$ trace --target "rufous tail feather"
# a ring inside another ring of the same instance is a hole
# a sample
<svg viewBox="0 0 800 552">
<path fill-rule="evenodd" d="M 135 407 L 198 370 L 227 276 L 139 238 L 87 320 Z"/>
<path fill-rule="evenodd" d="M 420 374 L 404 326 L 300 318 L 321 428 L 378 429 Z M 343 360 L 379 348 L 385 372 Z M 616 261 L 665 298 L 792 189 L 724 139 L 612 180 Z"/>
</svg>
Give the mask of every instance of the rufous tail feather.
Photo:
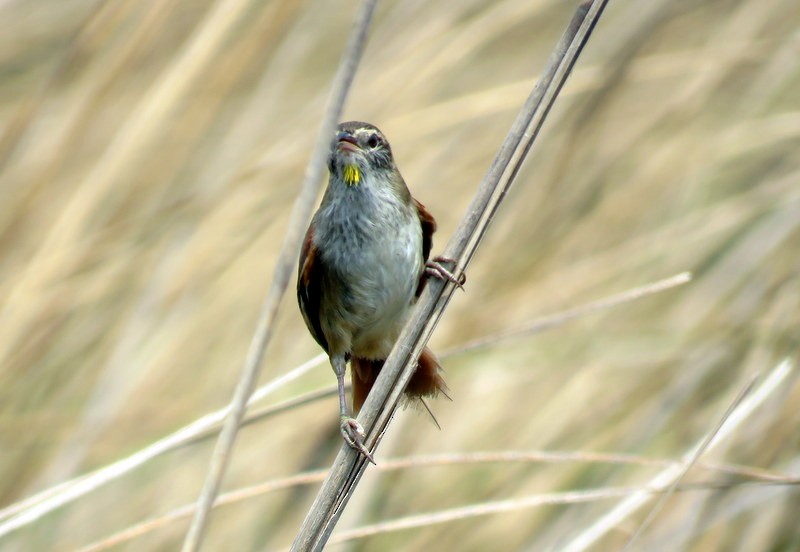
<svg viewBox="0 0 800 552">
<path fill-rule="evenodd" d="M 418 360 L 417 368 L 406 388 L 405 395 L 410 400 L 426 397 L 435 397 L 441 393 L 448 397 L 446 384 L 442 376 L 442 370 L 434 354 L 426 347 L 422 352 Z M 355 414 L 359 411 L 376 380 L 385 360 L 375 360 L 351 357 L 351 374 L 353 394 L 353 407 Z"/>
</svg>

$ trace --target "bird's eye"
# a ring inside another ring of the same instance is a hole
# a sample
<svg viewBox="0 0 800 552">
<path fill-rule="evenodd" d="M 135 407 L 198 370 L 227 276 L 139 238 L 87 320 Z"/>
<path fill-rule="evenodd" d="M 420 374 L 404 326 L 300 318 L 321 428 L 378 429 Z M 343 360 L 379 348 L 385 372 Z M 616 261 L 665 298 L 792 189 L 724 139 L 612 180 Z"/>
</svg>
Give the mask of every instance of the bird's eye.
<svg viewBox="0 0 800 552">
<path fill-rule="evenodd" d="M 379 143 L 379 139 L 377 135 L 374 134 L 369 137 L 367 144 L 370 148 L 375 148 L 377 147 Z"/>
</svg>

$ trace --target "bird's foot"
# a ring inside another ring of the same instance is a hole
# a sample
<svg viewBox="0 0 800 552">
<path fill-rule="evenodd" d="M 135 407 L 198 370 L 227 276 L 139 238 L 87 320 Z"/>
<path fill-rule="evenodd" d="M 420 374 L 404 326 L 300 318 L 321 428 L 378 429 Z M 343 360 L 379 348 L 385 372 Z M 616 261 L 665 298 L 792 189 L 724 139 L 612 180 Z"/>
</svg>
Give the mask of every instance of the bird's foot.
<svg viewBox="0 0 800 552">
<path fill-rule="evenodd" d="M 463 286 L 466 281 L 466 276 L 463 272 L 457 277 L 447 268 L 443 265 L 446 263 L 455 265 L 457 260 L 441 256 L 438 256 L 426 262 L 425 267 L 425 273 L 436 278 L 453 283 L 457 287 L 463 290 Z"/>
<path fill-rule="evenodd" d="M 363 428 L 356 419 L 346 416 L 341 416 L 340 430 L 345 441 L 349 446 L 357 451 L 373 464 L 377 464 L 369 451 L 364 444 L 365 432 Z"/>
</svg>

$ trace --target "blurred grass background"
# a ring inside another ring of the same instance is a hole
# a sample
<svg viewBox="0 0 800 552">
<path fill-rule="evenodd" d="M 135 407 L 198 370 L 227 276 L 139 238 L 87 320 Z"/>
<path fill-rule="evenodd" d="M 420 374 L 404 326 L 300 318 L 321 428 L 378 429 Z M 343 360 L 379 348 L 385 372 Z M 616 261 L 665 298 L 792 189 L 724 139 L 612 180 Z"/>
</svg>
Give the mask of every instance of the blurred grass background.
<svg viewBox="0 0 800 552">
<path fill-rule="evenodd" d="M 356 4 L 350 1 L 160 0 L 3 0 L 0 8 L 0 506 L 130 454 L 229 400 L 241 367 Z M 603 18 L 468 274 L 467 293 L 457 295 L 431 343 L 439 350 L 684 270 L 695 275 L 686 286 L 527 338 L 448 358 L 444 365 L 454 401 L 433 404 L 442 432 L 413 409 L 399 414 L 377 457 L 491 450 L 593 450 L 678 458 L 714 426 L 750 374 L 773 366 L 800 346 L 800 4 L 793 0 L 613 1 Z M 383 1 L 345 115 L 375 123 L 388 135 L 407 183 L 440 222 L 434 250 L 440 252 L 577 3 L 540 0 Z M 522 464 L 417 468 L 382 475 L 369 470 L 339 528 L 474 503 L 570 489 L 643 484 L 655 470 L 644 467 Z M 70 550 L 197 498 L 212 441 L 180 449 L 0 540 L 1 550 Z M 674 495 L 638 543 L 645 550 L 800 550 L 800 494 L 792 488 L 745 488 Z M 329 546 L 336 550 L 556 550 L 613 504 L 601 502 L 523 510 Z M 231 488 L 329 465 L 339 446 L 335 398 L 331 398 L 244 429 L 224 486 Z M 794 474 L 800 473 L 800 383 L 796 374 L 710 458 Z M 269 550 L 289 545 L 316 491 L 301 486 L 216 510 L 206 550 Z M 290 289 L 262 373 L 265 382 L 320 352 L 304 327 Z M 182 521 L 115 548 L 119 550 L 177 550 L 188 523 Z M 324 365 L 272 398 L 276 402 L 334 382 L 331 369 Z M 617 550 L 637 525 L 635 518 L 599 544 L 597 550 Z"/>
</svg>

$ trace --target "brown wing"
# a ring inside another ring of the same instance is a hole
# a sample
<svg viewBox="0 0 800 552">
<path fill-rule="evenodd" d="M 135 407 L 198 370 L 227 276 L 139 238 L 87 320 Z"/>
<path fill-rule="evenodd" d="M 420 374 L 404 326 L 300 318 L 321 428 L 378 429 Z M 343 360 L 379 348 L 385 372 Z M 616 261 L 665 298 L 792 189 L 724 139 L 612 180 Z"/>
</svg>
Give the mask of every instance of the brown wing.
<svg viewBox="0 0 800 552">
<path fill-rule="evenodd" d="M 423 262 L 427 262 L 432 248 L 432 238 L 437 226 L 434 218 L 421 202 L 413 200 L 418 212 L 422 229 L 422 250 Z M 425 286 L 427 279 L 424 270 L 420 277 L 416 293 L 416 297 L 420 296 Z"/>
<path fill-rule="evenodd" d="M 317 253 L 317 249 L 313 242 L 313 235 L 314 227 L 312 222 L 306 234 L 300 255 L 298 272 L 297 291 L 299 306 L 305 322 L 311 334 L 324 350 L 328 353 L 328 344 L 321 327 L 320 320 L 320 309 L 322 276 L 324 269 L 322 261 Z"/>
</svg>

